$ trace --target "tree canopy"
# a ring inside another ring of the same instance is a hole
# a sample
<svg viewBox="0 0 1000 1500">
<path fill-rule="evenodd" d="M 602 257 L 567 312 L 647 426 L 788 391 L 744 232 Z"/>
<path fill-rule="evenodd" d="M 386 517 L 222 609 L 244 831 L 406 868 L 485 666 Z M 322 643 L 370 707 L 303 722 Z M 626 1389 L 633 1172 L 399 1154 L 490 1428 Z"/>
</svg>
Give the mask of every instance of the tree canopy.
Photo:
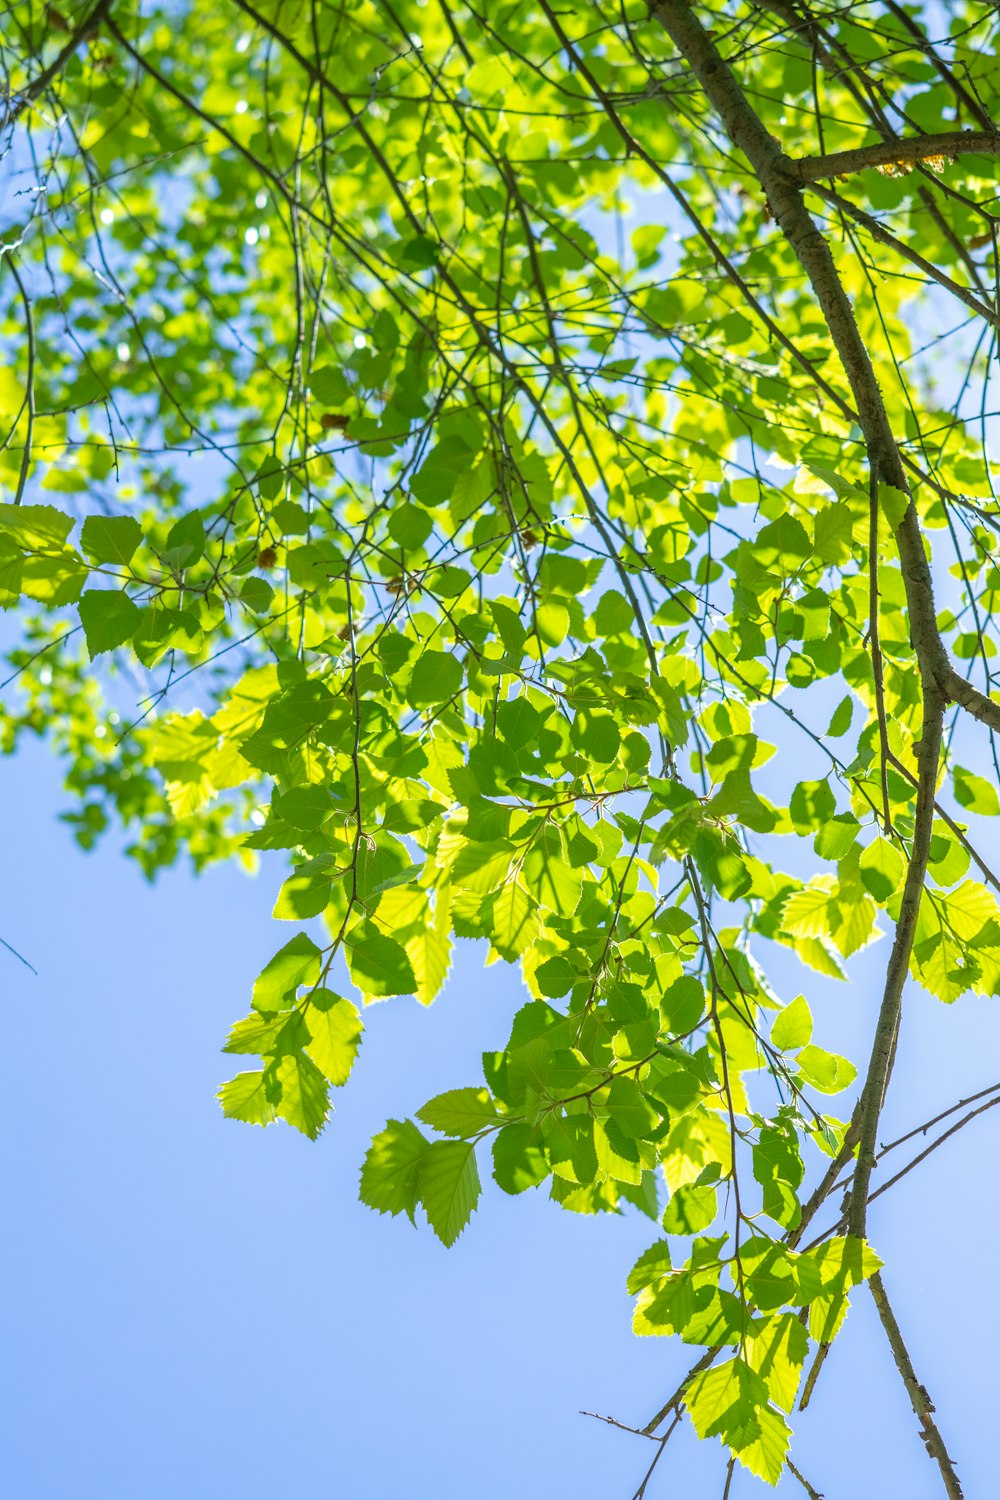
<svg viewBox="0 0 1000 1500">
<path fill-rule="evenodd" d="M 726 1494 L 737 1463 L 773 1485 L 789 1465 L 792 1409 L 807 1404 L 855 1289 L 867 1285 L 946 1494 L 961 1496 L 957 1473 L 895 1317 L 868 1230 L 868 1203 L 910 1167 L 875 1172 L 908 975 L 941 1001 L 1000 994 L 1000 884 L 983 852 L 997 814 L 999 535 L 989 384 L 1000 325 L 998 13 L 990 0 L 936 6 L 883 0 L 611 0 L 565 9 L 537 0 L 222 0 L 216 4 L 12 0 L 2 41 L 0 276 L 0 601 L 8 615 L 1 743 L 44 734 L 65 764 L 69 823 L 84 848 L 117 827 L 145 873 L 286 851 L 274 912 L 290 935 L 254 982 L 231 957 L 249 1004 L 224 1045 L 236 1071 L 218 1095 L 227 1117 L 318 1135 L 360 1049 L 365 1004 L 399 995 L 434 1002 L 458 939 L 517 969 L 523 994 L 508 1037 L 484 1035 L 483 1071 L 377 1135 L 361 1170 L 361 1199 L 378 1211 L 424 1218 L 446 1246 L 469 1224 L 485 1169 L 511 1196 L 541 1186 L 566 1211 L 647 1213 L 658 1237 L 629 1273 L 638 1335 L 671 1335 L 691 1346 L 692 1371 L 646 1426 L 656 1462 L 681 1417 L 723 1444 Z M 869 1056 L 848 1061 L 815 1041 L 809 1000 L 780 994 L 767 976 L 778 944 L 811 973 L 848 979 L 850 958 L 883 933 L 885 961 Z M 1000 1098 L 1000 1084 L 963 1117 L 950 1110 L 940 1138 Z"/>
</svg>

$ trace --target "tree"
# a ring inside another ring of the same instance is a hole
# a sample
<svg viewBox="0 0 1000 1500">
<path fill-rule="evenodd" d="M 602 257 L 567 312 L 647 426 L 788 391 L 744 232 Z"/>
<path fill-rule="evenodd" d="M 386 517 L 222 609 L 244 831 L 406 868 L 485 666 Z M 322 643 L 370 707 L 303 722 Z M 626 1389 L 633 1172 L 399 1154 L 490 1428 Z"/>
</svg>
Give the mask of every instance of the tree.
<svg viewBox="0 0 1000 1500">
<path fill-rule="evenodd" d="M 679 1336 L 698 1358 L 645 1431 L 659 1456 L 682 1415 L 727 1448 L 726 1494 L 737 1462 L 773 1485 L 788 1464 L 789 1412 L 807 1402 L 856 1286 L 870 1293 L 946 1494 L 962 1494 L 929 1398 L 910 1361 L 868 1233 L 868 1204 L 910 1168 L 873 1180 L 908 976 L 942 1000 L 1000 993 L 1000 883 L 982 854 L 979 819 L 1000 814 L 995 675 L 999 584 L 988 384 L 998 325 L 996 6 L 977 0 L 936 8 L 887 0 L 741 4 L 452 5 L 449 0 L 262 0 L 40 9 L 14 0 L 3 45 L 6 179 L 0 294 L 4 347 L 0 600 L 19 622 L 4 686 L 4 749 L 42 733 L 65 760 L 75 836 L 86 847 L 119 823 L 144 871 L 286 850 L 290 868 L 274 907 L 292 934 L 258 977 L 224 1050 L 252 1061 L 219 1091 L 228 1117 L 319 1134 L 363 1035 L 359 1000 L 439 994 L 457 938 L 518 969 L 527 993 L 508 1038 L 484 1037 L 484 1073 L 377 1135 L 362 1169 L 361 1198 L 378 1211 L 425 1217 L 448 1246 L 471 1218 L 484 1164 L 513 1196 L 540 1184 L 568 1211 L 648 1213 L 662 1232 L 630 1272 L 637 1333 Z M 779 998 L 766 977 L 774 944 L 831 977 L 884 930 L 884 987 L 852 1106 L 855 1065 L 814 1043 L 808 1000 Z M 950 1111 L 935 1145 L 1000 1100 L 1000 1085 Z"/>
</svg>

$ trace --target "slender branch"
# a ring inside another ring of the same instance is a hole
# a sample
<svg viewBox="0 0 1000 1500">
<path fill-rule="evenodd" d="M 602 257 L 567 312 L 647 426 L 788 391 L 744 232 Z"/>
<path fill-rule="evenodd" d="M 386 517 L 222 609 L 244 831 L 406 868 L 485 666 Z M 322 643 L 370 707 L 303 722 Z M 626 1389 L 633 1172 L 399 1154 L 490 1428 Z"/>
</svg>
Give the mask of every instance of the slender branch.
<svg viewBox="0 0 1000 1500">
<path fill-rule="evenodd" d="M 859 1138 L 860 1124 L 860 1101 L 856 1107 L 839 1152 L 830 1163 L 821 1181 L 803 1207 L 798 1224 L 787 1236 L 789 1247 L 795 1250 L 809 1224 L 837 1186 L 840 1170 L 851 1160 Z"/>
<path fill-rule="evenodd" d="M 943 1144 L 975 1118 L 1000 1104 L 1000 1097 L 994 1097 L 968 1113 L 933 1140 L 924 1150 L 919 1153 L 902 1169 L 871 1193 L 868 1202 L 872 1202 L 896 1184 Z"/>
<path fill-rule="evenodd" d="M 38 978 L 38 972 L 30 962 L 20 952 L 4 939 L 0 937 L 0 945 L 25 966 L 33 974 Z"/>
<path fill-rule="evenodd" d="M 954 671 L 938 630 L 930 568 L 904 466 L 870 356 L 825 237 L 808 212 L 794 168 L 747 101 L 737 79 L 686 0 L 662 0 L 652 9 L 720 117 L 733 144 L 745 154 L 763 190 L 770 210 L 805 271 L 852 390 L 866 446 L 875 497 L 884 483 L 909 497 L 896 532 L 923 697 L 923 723 L 917 752 L 919 777 L 911 852 L 860 1109 L 858 1152 L 848 1213 L 849 1233 L 865 1238 L 870 1175 L 875 1162 L 878 1124 L 895 1055 L 902 1001 L 929 855 L 946 702 L 958 701 L 989 723 L 994 707 L 1000 724 L 1000 707 L 973 690 Z M 958 1481 L 930 1413 L 931 1403 L 915 1377 L 880 1281 L 873 1291 L 899 1369 L 921 1423 L 928 1450 L 938 1463 L 949 1497 L 961 1497 Z"/>
<path fill-rule="evenodd" d="M 954 1466 L 933 1416 L 935 1408 L 926 1389 L 918 1380 L 880 1275 L 877 1271 L 867 1282 L 884 1328 L 898 1371 L 909 1396 L 913 1410 L 920 1424 L 922 1438 L 929 1455 L 937 1462 L 949 1500 L 963 1500 L 963 1492 Z"/>
<path fill-rule="evenodd" d="M 1000 704 L 973 688 L 953 667 L 939 632 L 931 573 L 915 504 L 910 493 L 906 464 L 894 435 L 874 367 L 826 238 L 805 207 L 802 183 L 795 177 L 795 166 L 753 110 L 732 71 L 686 0 L 659 0 L 651 9 L 695 74 L 705 94 L 720 115 L 731 140 L 747 157 L 765 194 L 768 207 L 796 255 L 811 284 L 852 391 L 875 483 L 890 486 L 911 497 L 896 531 L 909 614 L 912 640 L 924 684 L 934 683 L 946 702 L 955 702 L 990 727 L 1000 730 Z"/>
<path fill-rule="evenodd" d="M 808 1408 L 819 1376 L 832 1346 L 830 1342 L 819 1344 L 815 1358 L 807 1376 L 798 1406 L 799 1412 L 804 1412 Z"/>
<path fill-rule="evenodd" d="M 686 0 L 661 0 L 654 12 L 721 116 L 731 139 L 747 156 L 765 192 L 771 211 L 800 261 L 817 298 L 854 395 L 875 486 L 883 482 L 908 494 L 906 474 L 871 360 L 827 242 L 805 207 L 801 189 L 791 178 L 783 152 L 752 109 L 733 74 Z M 852 1233 L 864 1236 L 869 1176 L 874 1163 L 878 1121 L 891 1069 L 902 998 L 929 852 L 945 704 L 949 692 L 941 685 L 955 675 L 938 632 L 933 587 L 915 506 L 911 497 L 897 534 L 924 699 L 924 721 L 913 845 L 861 1107 L 858 1162 L 851 1211 Z"/>
<path fill-rule="evenodd" d="M 883 826 L 886 838 L 891 837 L 892 825 L 888 785 L 888 765 L 889 749 L 885 702 L 883 655 L 880 640 L 879 607 L 880 598 L 878 556 L 879 506 L 878 488 L 874 473 L 870 478 L 869 548 L 868 562 L 869 584 L 869 636 L 880 747 L 879 768 L 882 798 Z"/>
<path fill-rule="evenodd" d="M 674 1393 L 653 1418 L 645 1426 L 642 1430 L 645 1435 L 653 1435 L 660 1424 L 680 1403 L 691 1381 L 711 1365 L 720 1351 L 710 1347 L 690 1369 Z"/>
<path fill-rule="evenodd" d="M 946 1118 L 968 1105 L 993 1094 L 1000 1092 L 1000 1083 L 995 1083 L 972 1095 L 961 1099 L 919 1126 L 913 1128 L 903 1135 L 883 1147 L 880 1152 L 880 1158 L 918 1135 L 923 1134 Z"/>
<path fill-rule="evenodd" d="M 805 1491 L 810 1500 L 824 1500 L 823 1494 L 815 1489 L 790 1459 L 786 1459 L 786 1464 L 789 1471 L 802 1487 Z"/>
<path fill-rule="evenodd" d="M 930 852 L 936 785 L 943 731 L 944 702 L 934 686 L 925 684 L 924 719 L 918 751 L 919 778 L 911 853 L 906 876 L 865 1085 L 861 1093 L 858 1153 L 848 1217 L 849 1233 L 863 1239 L 866 1231 L 869 1180 L 876 1161 L 878 1124 L 892 1068 L 904 989 Z"/>
<path fill-rule="evenodd" d="M 851 218 L 868 232 L 872 238 L 894 251 L 948 291 L 993 327 L 1000 328 L 1000 317 L 996 309 L 976 295 L 973 291 L 952 279 L 945 271 L 886 229 L 878 219 L 839 193 L 818 183 L 811 184 L 808 190 Z"/>
<path fill-rule="evenodd" d="M 656 1466 L 661 1458 L 667 1443 L 680 1422 L 682 1416 L 678 1413 L 664 1435 L 656 1440 L 659 1446 L 657 1451 L 632 1499 L 635 1500 L 643 1500 L 648 1485 Z"/>
<path fill-rule="evenodd" d="M 1000 154 L 1000 132 L 967 130 L 929 134 L 895 140 L 887 140 L 848 150 L 789 160 L 788 170 L 797 181 L 804 184 L 822 179 L 848 175 L 865 169 L 899 165 L 913 165 L 919 162 L 939 158 L 950 159 L 961 153 Z"/>
<path fill-rule="evenodd" d="M 22 503 L 30 468 L 36 409 L 35 386 L 36 344 L 32 304 L 19 272 L 13 256 L 9 256 L 7 261 L 18 290 L 25 316 L 27 339 L 27 362 L 25 403 L 27 408 L 27 425 L 17 484 L 13 503 L 18 506 Z"/>
<path fill-rule="evenodd" d="M 607 1424 L 636 1436 L 641 1436 L 656 1442 L 661 1441 L 652 1434 L 641 1429 L 622 1422 L 608 1415 L 585 1410 L 581 1410 L 579 1414 Z"/>
<path fill-rule="evenodd" d="M 939 802 L 935 802 L 935 812 L 946 825 L 979 868 L 984 878 L 1000 893 L 1000 879 L 985 861 L 959 825 L 947 810 Z M 918 780 L 904 763 L 889 750 L 890 763 L 913 784 L 917 786 Z"/>
</svg>

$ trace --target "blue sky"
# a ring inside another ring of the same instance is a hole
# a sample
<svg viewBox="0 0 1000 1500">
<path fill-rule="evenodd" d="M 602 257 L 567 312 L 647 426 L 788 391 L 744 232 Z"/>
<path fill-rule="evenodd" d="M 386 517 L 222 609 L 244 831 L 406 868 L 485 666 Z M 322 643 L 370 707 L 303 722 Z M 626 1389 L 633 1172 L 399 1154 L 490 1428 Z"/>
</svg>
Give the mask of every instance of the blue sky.
<svg viewBox="0 0 1000 1500">
<path fill-rule="evenodd" d="M 480 1048 L 501 1043 L 522 994 L 511 970 L 481 968 L 481 951 L 466 943 L 443 998 L 428 1012 L 403 999 L 371 1008 L 361 1061 L 323 1138 L 313 1145 L 280 1125 L 265 1132 L 223 1120 L 212 1097 L 231 1062 L 217 1050 L 231 1021 L 244 1012 L 253 977 L 277 944 L 269 914 L 276 880 L 215 869 L 199 880 L 177 870 L 152 889 L 111 844 L 84 856 L 55 817 L 64 800 L 56 766 L 41 746 L 3 764 L 6 883 L 0 934 L 32 959 L 39 976 L 0 956 L 8 1025 L 2 1173 L 9 1226 L 2 1243 L 7 1328 L 1 1472 L 17 1500 L 170 1500 L 216 1496 L 444 1500 L 573 1497 L 629 1500 L 649 1456 L 646 1443 L 578 1415 L 581 1407 L 642 1422 L 673 1389 L 688 1363 L 683 1346 L 632 1337 L 623 1278 L 657 1230 L 642 1217 L 580 1219 L 531 1194 L 512 1201 L 489 1184 L 470 1228 L 449 1252 L 428 1232 L 377 1216 L 356 1202 L 357 1171 L 368 1140 L 390 1114 L 408 1114 L 439 1089 L 477 1081 Z M 984 1116 L 873 1209 L 872 1232 L 919 1372 L 930 1388 L 971 1498 L 995 1493 L 991 1452 L 998 1314 L 991 1286 L 997 1227 L 994 1159 L 1000 1112 Z M 794 1458 L 827 1497 L 940 1494 L 865 1295 L 860 1295 L 796 1435 Z M 995 1001 L 944 1006 L 913 989 L 883 1139 L 997 1079 L 1000 1031 Z M 876 1012 L 884 941 L 857 964 L 854 986 L 823 985 L 788 961 L 780 979 L 788 995 L 805 986 L 819 1015 L 818 1040 L 858 1055 Z M 722 1496 L 721 1452 L 678 1432 L 648 1491 L 649 1500 Z M 731 1494 L 751 1500 L 766 1490 L 745 1476 Z M 805 1493 L 786 1479 L 780 1497 Z"/>
</svg>

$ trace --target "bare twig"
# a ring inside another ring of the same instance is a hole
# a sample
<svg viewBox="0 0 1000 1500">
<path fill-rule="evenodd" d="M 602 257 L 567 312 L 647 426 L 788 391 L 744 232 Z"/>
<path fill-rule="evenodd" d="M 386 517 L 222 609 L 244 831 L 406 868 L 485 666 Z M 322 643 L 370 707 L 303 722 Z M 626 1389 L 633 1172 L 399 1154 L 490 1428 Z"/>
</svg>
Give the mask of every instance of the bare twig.
<svg viewBox="0 0 1000 1500">
<path fill-rule="evenodd" d="M 963 1500 L 963 1492 L 953 1462 L 949 1456 L 933 1415 L 935 1408 L 926 1389 L 918 1380 L 882 1280 L 881 1274 L 877 1272 L 869 1279 L 868 1284 L 900 1375 L 920 1425 L 922 1438 L 929 1454 L 938 1465 L 949 1500 Z"/>
</svg>

